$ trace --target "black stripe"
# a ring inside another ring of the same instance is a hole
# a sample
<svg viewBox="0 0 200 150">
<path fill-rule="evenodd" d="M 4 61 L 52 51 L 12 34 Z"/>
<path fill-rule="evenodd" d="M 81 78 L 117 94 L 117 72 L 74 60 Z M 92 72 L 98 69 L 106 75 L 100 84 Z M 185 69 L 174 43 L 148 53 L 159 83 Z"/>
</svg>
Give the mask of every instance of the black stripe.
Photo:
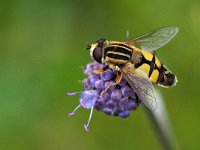
<svg viewBox="0 0 200 150">
<path fill-rule="evenodd" d="M 118 52 L 126 54 L 130 56 L 131 58 L 132 54 L 132 51 L 128 50 L 124 48 L 118 47 L 116 47 L 115 52 Z"/>
<path fill-rule="evenodd" d="M 108 54 L 106 53 L 112 51 L 110 52 L 114 51 L 112 52 L 118 52 L 129 55 L 131 58 L 132 54 L 132 51 L 126 49 L 121 47 L 117 47 L 116 45 L 116 47 L 112 46 L 105 49 L 105 54 Z"/>
<path fill-rule="evenodd" d="M 116 54 L 112 53 L 109 53 L 105 56 L 112 58 L 122 60 L 129 60 L 130 58 L 126 56 Z"/>
<path fill-rule="evenodd" d="M 155 56 L 154 54 L 151 62 L 150 61 L 150 66 L 149 75 L 148 76 L 150 77 L 154 69 L 155 63 Z"/>
<path fill-rule="evenodd" d="M 164 73 L 166 70 L 163 65 L 162 63 L 161 66 L 161 67 L 157 69 L 159 71 L 159 75 L 157 81 L 157 83 L 159 83 L 162 82 L 160 83 L 164 82 Z"/>
<path fill-rule="evenodd" d="M 149 64 L 149 61 L 145 59 L 145 57 L 141 54 L 139 62 L 135 64 L 135 68 L 137 68 L 141 66 L 141 65 L 145 63 Z"/>
</svg>

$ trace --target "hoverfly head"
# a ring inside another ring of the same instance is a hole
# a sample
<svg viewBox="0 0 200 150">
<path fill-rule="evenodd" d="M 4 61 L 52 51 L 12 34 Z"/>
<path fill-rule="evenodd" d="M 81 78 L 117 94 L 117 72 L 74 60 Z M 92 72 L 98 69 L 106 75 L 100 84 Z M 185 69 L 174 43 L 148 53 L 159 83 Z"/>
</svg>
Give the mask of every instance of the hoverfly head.
<svg viewBox="0 0 200 150">
<path fill-rule="evenodd" d="M 103 63 L 103 54 L 104 52 L 103 51 L 106 39 L 100 39 L 96 41 L 96 43 L 91 45 L 90 50 L 90 54 L 94 59 L 96 61 L 99 63 Z"/>
</svg>

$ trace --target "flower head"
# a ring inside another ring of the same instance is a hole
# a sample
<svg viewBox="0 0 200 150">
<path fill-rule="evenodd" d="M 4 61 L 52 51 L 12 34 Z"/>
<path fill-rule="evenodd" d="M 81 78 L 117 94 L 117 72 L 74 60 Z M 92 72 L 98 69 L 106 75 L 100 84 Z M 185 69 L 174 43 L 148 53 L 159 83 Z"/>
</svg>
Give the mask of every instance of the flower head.
<svg viewBox="0 0 200 150">
<path fill-rule="evenodd" d="M 130 114 L 130 110 L 135 110 L 138 106 L 140 102 L 140 100 L 138 100 L 137 96 L 124 77 L 119 84 L 114 86 L 109 86 L 114 83 L 115 83 L 115 80 L 117 73 L 116 71 L 109 69 L 101 73 L 97 74 L 94 73 L 94 70 L 101 69 L 106 66 L 104 64 L 100 64 L 95 62 L 91 63 L 90 63 L 85 66 L 84 73 L 88 76 L 83 81 L 84 92 L 68 92 L 67 95 L 69 96 L 73 96 L 78 93 L 80 93 L 80 104 L 75 108 L 73 112 L 69 113 L 70 117 L 71 116 L 75 115 L 75 111 L 80 107 L 82 107 L 86 109 L 91 109 L 90 114 L 90 116 L 87 124 L 83 124 L 86 131 L 89 131 L 89 127 L 90 120 L 92 116 L 93 110 L 95 108 L 99 111 L 101 111 L 110 116 L 118 116 L 124 118 L 128 117 Z"/>
</svg>

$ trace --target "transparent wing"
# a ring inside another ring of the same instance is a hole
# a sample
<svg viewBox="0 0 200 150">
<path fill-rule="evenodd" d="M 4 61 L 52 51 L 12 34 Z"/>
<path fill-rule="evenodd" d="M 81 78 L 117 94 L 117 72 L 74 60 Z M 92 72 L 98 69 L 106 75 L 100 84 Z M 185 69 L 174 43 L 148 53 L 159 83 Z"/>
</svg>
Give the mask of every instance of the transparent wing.
<svg viewBox="0 0 200 150">
<path fill-rule="evenodd" d="M 175 37 L 175 36 L 179 30 L 177 27 L 164 27 L 166 28 L 162 28 L 155 30 L 152 31 L 143 35 L 133 39 L 125 42 L 126 44 L 137 47 L 143 50 L 148 51 L 153 51 L 163 46 L 168 43 L 171 39 Z"/>
<path fill-rule="evenodd" d="M 127 63 L 126 66 L 121 68 L 121 72 L 122 74 L 138 96 L 147 107 L 151 110 L 155 112 L 155 111 L 157 108 L 156 96 L 153 85 L 152 84 L 145 72 L 141 70 L 135 70 L 133 69 L 133 65 L 129 63 Z"/>
</svg>

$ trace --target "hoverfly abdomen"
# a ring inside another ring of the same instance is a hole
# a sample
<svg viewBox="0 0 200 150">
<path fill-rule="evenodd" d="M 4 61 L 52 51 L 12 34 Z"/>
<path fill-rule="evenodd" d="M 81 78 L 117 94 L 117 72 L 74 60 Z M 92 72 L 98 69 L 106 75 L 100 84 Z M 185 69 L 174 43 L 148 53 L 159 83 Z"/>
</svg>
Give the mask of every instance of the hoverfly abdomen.
<svg viewBox="0 0 200 150">
<path fill-rule="evenodd" d="M 157 84 L 164 87 L 170 87 L 174 85 L 177 81 L 175 75 L 170 72 L 169 69 L 168 69 L 163 65 L 162 64 L 157 58 L 154 54 L 145 52 L 146 51 L 142 51 L 142 53 L 139 60 L 135 65 L 136 70 L 137 69 L 141 69 L 146 72 L 146 73 L 153 84 Z"/>
<path fill-rule="evenodd" d="M 177 80 L 175 75 L 168 70 L 164 65 L 161 65 L 161 66 L 159 70 L 159 76 L 157 82 L 158 85 L 165 87 L 172 87 L 172 86 L 176 85 Z"/>
</svg>

